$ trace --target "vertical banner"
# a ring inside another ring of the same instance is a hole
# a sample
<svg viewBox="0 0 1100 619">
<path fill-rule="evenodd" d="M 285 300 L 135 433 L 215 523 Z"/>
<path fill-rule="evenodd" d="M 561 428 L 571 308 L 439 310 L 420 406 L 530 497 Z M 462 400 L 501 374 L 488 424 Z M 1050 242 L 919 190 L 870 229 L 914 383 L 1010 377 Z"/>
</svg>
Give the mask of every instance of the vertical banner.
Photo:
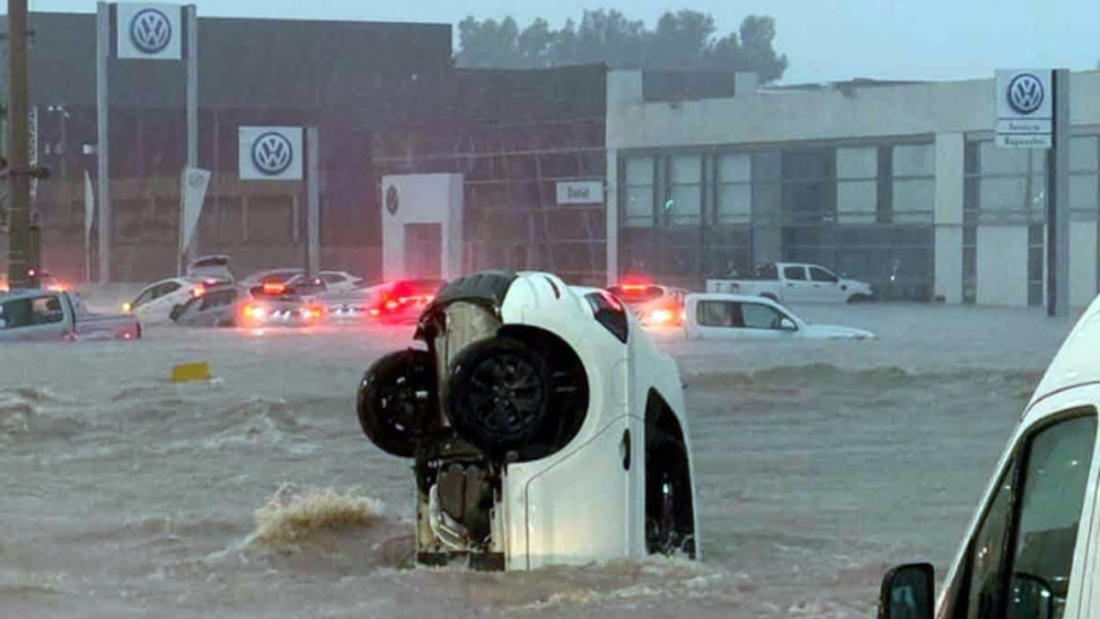
<svg viewBox="0 0 1100 619">
<path fill-rule="evenodd" d="M 182 211 L 181 245 L 180 249 L 182 254 L 186 252 L 191 242 L 201 215 L 203 204 L 211 175 L 210 171 L 197 168 L 185 168 L 182 177 L 181 203 Z"/>
<path fill-rule="evenodd" d="M 182 12 L 181 5 L 141 3 L 118 3 L 116 27 L 117 35 L 117 58 L 125 59 L 181 60 L 182 56 Z"/>
<path fill-rule="evenodd" d="M 255 127 L 241 126 L 239 130 L 239 178 L 243 180 L 276 180 L 299 181 L 303 179 L 303 127 Z"/>
<path fill-rule="evenodd" d="M 91 282 L 91 270 L 92 254 L 91 235 L 95 214 L 95 196 L 94 189 L 90 175 L 86 169 L 84 175 L 84 196 L 85 218 L 85 273 L 87 281 Z"/>
<path fill-rule="evenodd" d="M 32 169 L 39 165 L 39 121 L 38 106 L 32 106 L 30 110 L 29 127 L 29 164 Z M 36 202 L 38 185 L 38 180 L 37 176 L 32 176 L 30 183 L 30 204 L 32 212 L 36 206 Z"/>
</svg>

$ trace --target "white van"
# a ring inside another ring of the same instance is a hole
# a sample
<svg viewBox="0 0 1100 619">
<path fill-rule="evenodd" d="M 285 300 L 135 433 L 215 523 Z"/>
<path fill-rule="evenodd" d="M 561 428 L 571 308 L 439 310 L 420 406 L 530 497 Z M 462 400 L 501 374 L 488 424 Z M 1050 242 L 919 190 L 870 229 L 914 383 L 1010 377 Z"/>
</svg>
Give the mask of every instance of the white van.
<svg viewBox="0 0 1100 619">
<path fill-rule="evenodd" d="M 1097 408 L 1100 404 L 1100 297 L 1079 320 L 1044 375 L 1011 438 L 968 531 L 966 539 L 944 581 L 946 587 L 935 603 L 933 566 L 926 563 L 902 565 L 886 573 L 879 600 L 879 619 L 1086 619 L 1100 617 L 1100 513 L 1097 509 L 1097 480 L 1100 475 L 1100 460 L 1097 456 Z"/>
</svg>

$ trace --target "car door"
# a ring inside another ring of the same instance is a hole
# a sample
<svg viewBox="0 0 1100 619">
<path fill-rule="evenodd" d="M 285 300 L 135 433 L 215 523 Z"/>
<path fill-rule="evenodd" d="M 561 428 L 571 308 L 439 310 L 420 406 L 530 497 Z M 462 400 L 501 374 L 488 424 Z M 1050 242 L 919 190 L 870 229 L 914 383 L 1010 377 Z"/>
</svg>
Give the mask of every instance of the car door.
<svg viewBox="0 0 1100 619">
<path fill-rule="evenodd" d="M 59 341 L 71 331 L 72 316 L 66 312 L 59 296 L 55 294 L 46 294 L 37 296 L 10 299 L 0 304 L 0 314 L 2 321 L 0 328 L 0 341 Z"/>
<path fill-rule="evenodd" d="M 1096 544 L 1092 521 L 1095 510 L 1097 467 L 1096 451 L 1097 415 L 1095 405 L 1063 400 L 1049 403 L 1055 414 L 1025 430 L 1003 461 L 997 480 L 959 558 L 943 597 L 938 619 L 976 619 L 982 617 L 1025 619 L 1083 619 L 1091 616 L 1085 594 L 1095 588 L 1095 578 L 1089 578 L 1089 562 L 1096 559 L 1085 552 L 1087 544 Z M 1100 389 L 1091 386 L 1092 394 L 1100 394 Z"/>
<path fill-rule="evenodd" d="M 809 301 L 820 303 L 843 303 L 847 301 L 847 292 L 840 289 L 838 276 L 828 270 L 818 266 L 809 266 L 810 286 Z"/>
<path fill-rule="evenodd" d="M 806 267 L 802 265 L 784 265 L 782 272 L 781 290 L 782 294 L 781 303 L 801 303 L 813 301 L 812 284 L 809 280 L 806 271 Z"/>
<path fill-rule="evenodd" d="M 235 314 L 237 295 L 237 290 L 231 288 L 210 292 L 203 296 L 198 304 L 196 315 L 190 323 L 195 326 L 216 327 L 235 325 Z"/>
</svg>

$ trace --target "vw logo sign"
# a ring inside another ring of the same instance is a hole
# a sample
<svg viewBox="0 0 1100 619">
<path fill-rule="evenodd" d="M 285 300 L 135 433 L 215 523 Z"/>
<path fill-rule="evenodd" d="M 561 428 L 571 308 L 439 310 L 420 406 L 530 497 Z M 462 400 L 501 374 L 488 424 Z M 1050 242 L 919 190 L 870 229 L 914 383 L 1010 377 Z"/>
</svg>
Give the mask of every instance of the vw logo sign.
<svg viewBox="0 0 1100 619">
<path fill-rule="evenodd" d="M 292 143 L 286 136 L 277 132 L 268 132 L 260 135 L 253 141 L 251 153 L 251 157 L 253 164 L 258 171 L 269 176 L 278 176 L 287 170 L 293 161 L 294 156 Z"/>
<path fill-rule="evenodd" d="M 146 54 L 152 55 L 163 51 L 168 45 L 173 35 L 171 23 L 167 16 L 159 10 L 151 8 L 146 8 L 136 13 L 133 17 L 130 24 L 130 39 L 136 49 Z"/>
<path fill-rule="evenodd" d="M 1024 73 L 1016 76 L 1009 83 L 1006 95 L 1009 106 L 1016 112 L 1023 115 L 1031 114 L 1040 108 L 1045 98 L 1045 94 L 1042 81 L 1034 75 L 1029 73 Z"/>
</svg>

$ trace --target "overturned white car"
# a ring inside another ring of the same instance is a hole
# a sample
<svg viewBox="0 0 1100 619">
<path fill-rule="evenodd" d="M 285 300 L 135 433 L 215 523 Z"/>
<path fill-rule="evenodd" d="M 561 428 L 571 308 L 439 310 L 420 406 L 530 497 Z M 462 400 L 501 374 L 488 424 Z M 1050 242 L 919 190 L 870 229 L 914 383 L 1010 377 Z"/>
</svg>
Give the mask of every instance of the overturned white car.
<svg viewBox="0 0 1100 619">
<path fill-rule="evenodd" d="M 700 556 L 691 449 L 679 373 L 673 358 L 659 351 L 621 304 L 605 290 L 571 287 L 552 274 L 486 272 L 457 279 L 445 286 L 421 315 L 416 335 L 427 347 L 390 353 L 371 365 L 358 388 L 357 409 L 362 429 L 374 444 L 392 455 L 413 459 L 418 494 L 416 539 L 418 563 L 438 565 L 461 561 L 474 568 L 518 570 L 619 558 L 639 559 L 653 553 Z"/>
</svg>

